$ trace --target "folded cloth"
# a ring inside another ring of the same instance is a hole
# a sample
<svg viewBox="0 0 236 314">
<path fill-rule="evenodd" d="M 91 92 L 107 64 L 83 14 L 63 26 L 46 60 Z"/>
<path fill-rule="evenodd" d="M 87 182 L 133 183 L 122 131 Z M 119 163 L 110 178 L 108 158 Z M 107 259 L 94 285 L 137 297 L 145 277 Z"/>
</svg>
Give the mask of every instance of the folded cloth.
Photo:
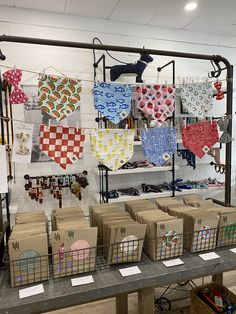
<svg viewBox="0 0 236 314">
<path fill-rule="evenodd" d="M 154 128 L 156 129 L 141 130 L 143 152 L 145 157 L 156 165 L 161 166 L 165 164 L 171 157 L 175 152 L 177 147 L 176 138 L 176 130 L 173 128 Z"/>
<path fill-rule="evenodd" d="M 46 154 L 57 163 L 59 164 L 61 168 L 66 169 L 67 165 L 71 164 L 78 160 L 82 158 L 84 139 L 85 141 L 84 129 L 78 129 L 73 127 L 55 126 L 53 125 L 49 126 L 41 124 L 40 129 L 40 150 Z"/>
<path fill-rule="evenodd" d="M 228 128 L 229 123 L 230 119 L 230 117 L 226 116 L 225 116 L 220 119 L 219 119 L 217 123 L 220 129 L 223 133 L 220 138 L 219 142 L 224 143 L 229 143 L 233 140 L 232 139 L 230 135 L 227 130 Z"/>
<path fill-rule="evenodd" d="M 200 122 L 192 124 L 188 124 L 187 126 L 182 128 L 182 136 L 183 146 L 190 150 L 192 152 L 198 157 L 201 158 L 218 142 L 219 138 L 218 132 L 217 125 L 216 121 L 203 121 L 205 122 Z"/>
<path fill-rule="evenodd" d="M 183 108 L 185 109 L 193 116 L 201 118 L 205 118 L 210 110 L 212 109 L 212 87 L 210 83 L 206 82 L 202 83 L 191 83 L 185 84 L 181 87 L 180 91 L 180 95 L 182 103 Z"/>
<path fill-rule="evenodd" d="M 57 120 L 60 121 L 66 117 L 71 114 L 80 107 L 80 101 L 81 85 L 80 80 L 77 80 L 65 77 L 61 77 L 53 75 L 40 75 L 39 79 L 38 88 L 38 103 L 41 108 L 47 113 Z"/>
<path fill-rule="evenodd" d="M 176 90 L 174 85 L 161 85 L 156 84 L 152 85 L 143 85 L 137 86 L 136 91 L 136 96 L 137 106 L 140 111 L 146 116 L 151 116 L 155 120 L 162 122 L 172 115 L 172 114 L 175 109 L 174 105 L 175 95 L 175 90 Z"/>
<path fill-rule="evenodd" d="M 126 84 L 108 83 L 103 82 L 101 83 L 95 83 L 93 88 L 94 102 L 95 109 L 102 113 L 103 116 L 113 123 L 117 124 L 124 119 L 130 114 L 131 110 L 131 103 L 132 87 L 130 84 Z"/>
<path fill-rule="evenodd" d="M 28 99 L 27 95 L 24 93 L 22 89 L 20 89 L 19 85 L 22 78 L 22 70 L 18 69 L 12 69 L 14 70 L 10 70 L 6 71 L 3 75 L 3 78 L 11 85 L 13 86 L 13 90 L 10 94 L 9 100 L 11 104 L 20 104 L 26 102 Z"/>
<path fill-rule="evenodd" d="M 97 130 L 92 130 L 90 134 L 91 150 L 93 156 L 95 157 L 103 164 L 108 168 L 112 170 L 116 170 L 126 163 L 130 160 L 133 154 L 134 130 L 114 129 L 99 129 Z"/>
</svg>

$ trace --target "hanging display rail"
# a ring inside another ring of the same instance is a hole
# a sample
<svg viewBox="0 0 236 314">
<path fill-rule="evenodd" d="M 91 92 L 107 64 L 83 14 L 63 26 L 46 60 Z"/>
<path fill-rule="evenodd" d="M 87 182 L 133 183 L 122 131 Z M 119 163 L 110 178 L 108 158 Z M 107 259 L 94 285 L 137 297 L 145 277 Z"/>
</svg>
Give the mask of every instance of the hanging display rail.
<svg viewBox="0 0 236 314">
<path fill-rule="evenodd" d="M 0 38 L 0 42 L 7 42 L 28 44 L 32 44 L 52 46 L 73 48 L 88 49 L 115 51 L 121 52 L 132 53 L 142 53 L 154 55 L 163 56 L 197 59 L 202 60 L 207 60 L 213 62 L 218 65 L 221 61 L 226 68 L 227 73 L 226 76 L 227 86 L 226 93 L 227 97 L 226 104 L 226 114 L 232 117 L 232 105 L 233 83 L 233 67 L 230 63 L 225 57 L 218 55 L 211 55 L 191 53 L 180 52 L 161 50 L 141 48 L 107 45 L 94 44 L 90 43 L 77 42 L 65 41 L 46 39 L 1 35 Z M 229 206 L 231 203 L 231 160 L 232 146 L 231 142 L 226 144 L 226 156 L 225 161 L 226 165 L 225 174 L 225 198 L 223 203 L 218 200 L 214 200 L 215 202 Z M 231 118 L 228 128 L 228 133 L 232 136 L 232 120 Z"/>
</svg>

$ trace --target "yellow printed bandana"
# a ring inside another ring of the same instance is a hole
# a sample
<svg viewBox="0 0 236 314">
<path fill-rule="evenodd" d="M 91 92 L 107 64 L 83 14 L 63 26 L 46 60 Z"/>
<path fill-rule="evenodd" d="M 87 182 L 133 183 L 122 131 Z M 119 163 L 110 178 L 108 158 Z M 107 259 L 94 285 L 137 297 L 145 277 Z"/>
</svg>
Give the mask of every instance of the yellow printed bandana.
<svg viewBox="0 0 236 314">
<path fill-rule="evenodd" d="M 97 158 L 100 162 L 110 169 L 115 171 L 130 160 L 133 154 L 134 130 L 112 129 L 100 129 L 98 130 L 94 130 L 90 133 L 91 149 L 92 155 Z"/>
</svg>

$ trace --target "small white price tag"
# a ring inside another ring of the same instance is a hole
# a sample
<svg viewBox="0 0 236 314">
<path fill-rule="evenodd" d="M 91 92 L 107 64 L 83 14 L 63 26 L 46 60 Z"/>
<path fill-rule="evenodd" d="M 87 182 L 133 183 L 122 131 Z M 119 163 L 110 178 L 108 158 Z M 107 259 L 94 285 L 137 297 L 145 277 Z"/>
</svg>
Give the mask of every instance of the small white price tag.
<svg viewBox="0 0 236 314">
<path fill-rule="evenodd" d="M 132 275 L 140 274 L 141 272 L 141 271 L 138 266 L 132 266 L 134 267 L 122 268 L 124 269 L 119 269 L 119 271 L 123 277 L 129 276 Z"/>
<path fill-rule="evenodd" d="M 178 258 L 176 259 L 169 260 L 167 261 L 163 261 L 163 264 L 167 267 L 171 267 L 181 265 L 185 263 L 180 259 Z"/>
<path fill-rule="evenodd" d="M 230 249 L 231 252 L 236 253 L 236 248 L 232 248 L 234 249 Z"/>
<path fill-rule="evenodd" d="M 220 256 L 214 252 L 209 253 L 201 254 L 200 253 L 199 257 L 206 261 L 209 260 L 220 258 Z"/>
<path fill-rule="evenodd" d="M 94 281 L 93 276 L 91 275 L 89 276 L 80 277 L 76 278 L 72 278 L 71 281 L 72 286 L 76 286 L 83 285 L 91 283 L 95 282 Z"/>
<path fill-rule="evenodd" d="M 39 285 L 34 286 L 19 290 L 19 297 L 20 299 L 32 296 L 39 294 L 44 293 L 44 289 L 43 284 L 39 284 Z"/>
<path fill-rule="evenodd" d="M 223 308 L 223 304 L 222 297 L 216 296 L 214 297 L 215 303 L 216 305 Z"/>
</svg>

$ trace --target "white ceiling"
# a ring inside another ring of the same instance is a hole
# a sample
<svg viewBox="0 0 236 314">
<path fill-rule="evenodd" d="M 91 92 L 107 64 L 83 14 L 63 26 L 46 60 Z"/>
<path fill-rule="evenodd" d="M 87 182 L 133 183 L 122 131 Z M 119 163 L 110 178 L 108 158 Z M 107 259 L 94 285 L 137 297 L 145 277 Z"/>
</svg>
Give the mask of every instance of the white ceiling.
<svg viewBox="0 0 236 314">
<path fill-rule="evenodd" d="M 232 36 L 236 36 L 236 0 L 194 0 L 198 2 L 198 8 L 191 12 L 186 12 L 183 7 L 189 0 L 0 0 L 0 6 L 6 6 L 36 10 L 53 12 L 79 16 L 96 18 L 122 22 L 134 23 L 155 26 L 186 30 L 228 35 Z"/>
</svg>

